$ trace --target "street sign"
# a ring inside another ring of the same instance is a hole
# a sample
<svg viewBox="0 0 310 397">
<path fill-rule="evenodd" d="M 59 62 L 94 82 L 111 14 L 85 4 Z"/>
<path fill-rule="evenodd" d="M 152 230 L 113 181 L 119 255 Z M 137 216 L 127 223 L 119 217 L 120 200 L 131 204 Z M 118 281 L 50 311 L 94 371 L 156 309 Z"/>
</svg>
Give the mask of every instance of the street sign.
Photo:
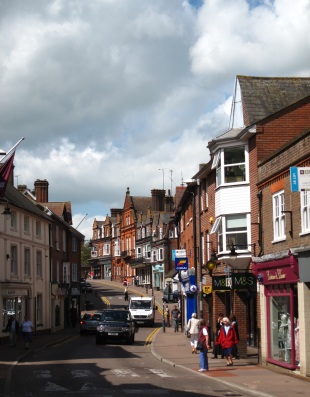
<svg viewBox="0 0 310 397">
<path fill-rule="evenodd" d="M 207 295 L 211 293 L 212 291 L 212 286 L 202 286 L 202 290 L 203 294 L 206 294 Z"/>
<path fill-rule="evenodd" d="M 179 250 L 175 250 L 175 257 L 178 258 L 186 258 L 186 249 L 183 249 Z"/>
<path fill-rule="evenodd" d="M 175 270 L 179 271 L 182 270 L 188 270 L 188 258 L 175 258 Z"/>
</svg>

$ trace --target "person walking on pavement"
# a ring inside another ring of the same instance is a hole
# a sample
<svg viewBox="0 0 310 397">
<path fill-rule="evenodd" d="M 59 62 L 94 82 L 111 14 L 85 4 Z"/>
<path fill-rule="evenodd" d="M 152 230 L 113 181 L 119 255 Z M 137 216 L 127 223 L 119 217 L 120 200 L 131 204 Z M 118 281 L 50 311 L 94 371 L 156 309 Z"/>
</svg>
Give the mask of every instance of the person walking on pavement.
<svg viewBox="0 0 310 397">
<path fill-rule="evenodd" d="M 128 288 L 126 285 L 124 292 L 124 297 L 125 301 L 128 301 Z"/>
<path fill-rule="evenodd" d="M 24 320 L 21 325 L 22 333 L 24 339 L 26 344 L 24 348 L 29 349 L 29 343 L 33 342 L 32 341 L 32 333 L 34 328 L 33 327 L 33 323 L 29 320 L 27 316 L 26 317 L 25 315 Z"/>
<path fill-rule="evenodd" d="M 216 325 L 215 337 L 214 340 L 213 351 L 213 355 L 212 359 L 217 359 L 220 354 L 222 359 L 224 358 L 223 354 L 221 345 L 216 344 L 216 342 L 219 336 L 221 327 L 223 326 L 222 320 L 224 316 L 223 313 L 219 313 Z"/>
<path fill-rule="evenodd" d="M 232 313 L 229 317 L 229 319 L 231 323 L 232 326 L 234 327 L 237 339 L 239 342 L 238 322 L 237 324 L 236 316 L 233 314 Z M 239 359 L 238 348 L 237 344 L 235 344 L 232 351 L 233 359 Z"/>
<path fill-rule="evenodd" d="M 178 309 L 176 305 L 174 305 L 174 307 L 171 311 L 171 315 L 170 320 L 173 321 L 174 328 L 174 332 L 178 332 L 179 321 L 180 317 L 181 314 L 179 309 Z"/>
<path fill-rule="evenodd" d="M 199 338 L 199 342 L 202 343 L 202 348 L 200 351 L 199 360 L 200 358 L 200 367 L 199 372 L 204 372 L 208 371 L 209 367 L 208 366 L 208 350 L 210 347 L 209 335 L 205 320 L 201 319 L 199 322 L 200 326 Z"/>
<path fill-rule="evenodd" d="M 15 314 L 13 314 L 9 319 L 6 328 L 6 332 L 9 332 L 10 342 L 10 346 L 12 347 L 16 347 L 16 341 L 19 329 L 19 323 L 16 319 Z"/>
<path fill-rule="evenodd" d="M 168 305 L 166 305 L 166 307 L 164 311 L 164 313 L 165 325 L 169 327 L 171 326 L 170 319 L 170 311 Z"/>
<path fill-rule="evenodd" d="M 222 346 L 224 356 L 226 360 L 227 366 L 233 366 L 233 359 L 232 353 L 233 347 L 238 341 L 236 334 L 235 329 L 230 323 L 230 322 L 229 318 L 225 317 L 224 317 L 222 321 L 223 322 L 223 326 L 221 327 L 219 336 L 216 343 Z"/>
<path fill-rule="evenodd" d="M 199 338 L 200 324 L 200 320 L 196 318 L 196 313 L 192 313 L 191 319 L 189 319 L 187 326 L 187 332 L 189 332 L 190 336 L 190 342 L 192 350 L 192 354 L 197 354 L 197 350 L 196 349 Z"/>
</svg>

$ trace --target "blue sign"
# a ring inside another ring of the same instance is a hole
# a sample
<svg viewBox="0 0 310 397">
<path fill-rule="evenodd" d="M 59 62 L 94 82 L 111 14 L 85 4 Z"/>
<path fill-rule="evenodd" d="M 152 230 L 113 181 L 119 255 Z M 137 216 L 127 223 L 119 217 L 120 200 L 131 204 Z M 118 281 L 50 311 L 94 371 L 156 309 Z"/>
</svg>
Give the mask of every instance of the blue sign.
<svg viewBox="0 0 310 397">
<path fill-rule="evenodd" d="M 299 190 L 298 172 L 298 168 L 296 167 L 290 167 L 290 173 L 291 191 L 294 192 L 298 192 Z"/>
<path fill-rule="evenodd" d="M 188 258 L 175 258 L 175 270 L 179 271 L 180 270 L 188 270 Z"/>
</svg>

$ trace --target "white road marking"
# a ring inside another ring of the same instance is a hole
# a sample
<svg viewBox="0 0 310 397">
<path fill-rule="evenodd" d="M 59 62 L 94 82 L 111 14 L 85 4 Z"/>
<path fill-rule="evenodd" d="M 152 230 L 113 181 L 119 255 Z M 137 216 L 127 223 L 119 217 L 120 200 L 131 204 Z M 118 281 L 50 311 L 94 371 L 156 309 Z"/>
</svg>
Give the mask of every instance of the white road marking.
<svg viewBox="0 0 310 397">
<path fill-rule="evenodd" d="M 175 376 L 171 375 L 160 369 L 149 369 L 149 371 L 161 377 L 173 377 Z"/>
<path fill-rule="evenodd" d="M 38 378 L 51 378 L 51 374 L 49 370 L 41 370 L 37 371 L 34 371 L 34 373 L 37 379 Z"/>
<path fill-rule="evenodd" d="M 69 391 L 69 389 L 67 389 L 56 384 L 51 382 L 48 382 L 46 385 L 41 391 Z"/>
<path fill-rule="evenodd" d="M 95 377 L 95 374 L 91 373 L 93 372 L 89 370 L 72 370 L 71 373 L 73 378 L 78 378 L 87 377 L 87 378 L 91 377 Z"/>
<path fill-rule="evenodd" d="M 133 377 L 139 377 L 141 376 L 128 369 L 115 369 L 111 371 L 117 376 L 120 377 L 130 376 Z"/>
</svg>

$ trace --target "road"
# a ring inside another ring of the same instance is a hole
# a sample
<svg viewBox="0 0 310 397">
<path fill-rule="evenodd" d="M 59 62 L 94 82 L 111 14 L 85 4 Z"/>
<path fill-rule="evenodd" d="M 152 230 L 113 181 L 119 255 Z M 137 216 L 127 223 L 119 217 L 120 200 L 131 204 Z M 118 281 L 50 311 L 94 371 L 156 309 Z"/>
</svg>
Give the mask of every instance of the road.
<svg viewBox="0 0 310 397">
<path fill-rule="evenodd" d="M 28 355 L 25 360 L 18 363 L 12 372 L 11 396 L 17 397 L 78 396 L 100 397 L 145 396 L 167 396 L 176 397 L 215 396 L 219 397 L 227 395 L 227 388 L 220 388 L 219 384 L 196 373 L 177 367 L 170 366 L 158 360 L 152 355 L 149 342 L 153 334 L 154 328 L 139 327 L 136 334 L 135 343 L 131 345 L 115 344 L 95 345 L 95 335 L 75 336 L 63 343 L 47 348 L 42 351 Z M 116 290 L 110 291 L 105 288 L 95 295 L 103 295 L 112 305 L 120 305 L 124 303 L 122 291 Z M 162 320 L 161 315 L 158 311 L 155 326 L 161 328 Z M 228 395 L 238 395 L 232 393 Z"/>
</svg>

